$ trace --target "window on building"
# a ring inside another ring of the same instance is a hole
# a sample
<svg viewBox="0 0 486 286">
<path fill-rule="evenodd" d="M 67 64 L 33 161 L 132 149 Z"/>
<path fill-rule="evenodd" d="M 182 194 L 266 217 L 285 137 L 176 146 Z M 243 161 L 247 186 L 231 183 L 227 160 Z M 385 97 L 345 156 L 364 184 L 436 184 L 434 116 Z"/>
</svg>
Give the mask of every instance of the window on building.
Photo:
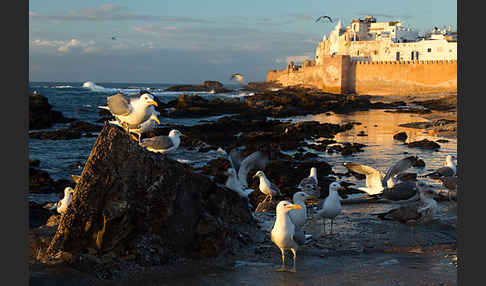
<svg viewBox="0 0 486 286">
<path fill-rule="evenodd" d="M 417 54 L 415 56 L 416 60 L 419 60 L 419 52 L 418 51 L 414 52 Z"/>
<path fill-rule="evenodd" d="M 378 53 L 376 49 L 374 52 L 374 55 L 377 55 Z"/>
<path fill-rule="evenodd" d="M 396 61 L 399 61 L 400 59 L 400 52 L 396 52 Z"/>
<path fill-rule="evenodd" d="M 414 51 L 412 51 L 411 54 L 411 60 L 414 60 Z"/>
<path fill-rule="evenodd" d="M 432 50 L 433 49 L 429 48 L 426 50 L 430 53 Z"/>
<path fill-rule="evenodd" d="M 357 54 L 359 57 L 359 51 L 358 49 Z"/>
</svg>

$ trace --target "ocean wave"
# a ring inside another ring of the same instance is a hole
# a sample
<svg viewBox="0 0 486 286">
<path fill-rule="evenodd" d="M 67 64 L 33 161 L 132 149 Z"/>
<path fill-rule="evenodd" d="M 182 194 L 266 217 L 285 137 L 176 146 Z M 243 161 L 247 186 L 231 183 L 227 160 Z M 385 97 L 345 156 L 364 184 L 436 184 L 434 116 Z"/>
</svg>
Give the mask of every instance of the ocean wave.
<svg viewBox="0 0 486 286">
<path fill-rule="evenodd" d="M 55 86 L 50 87 L 52 88 L 73 88 L 73 86 L 67 85 L 59 85 Z"/>
<path fill-rule="evenodd" d="M 107 88 L 100 85 L 98 85 L 91 81 L 87 81 L 83 83 L 82 87 L 90 90 L 94 92 L 109 93 L 117 92 L 124 93 L 137 93 L 142 89 L 138 88 Z"/>
</svg>

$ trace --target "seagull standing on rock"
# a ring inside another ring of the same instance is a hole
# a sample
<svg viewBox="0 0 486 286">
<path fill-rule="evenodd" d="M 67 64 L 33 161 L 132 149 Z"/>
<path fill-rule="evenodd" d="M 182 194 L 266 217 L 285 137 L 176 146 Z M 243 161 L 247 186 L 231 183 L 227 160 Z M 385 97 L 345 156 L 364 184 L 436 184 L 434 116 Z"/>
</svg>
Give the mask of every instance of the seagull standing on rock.
<svg viewBox="0 0 486 286">
<path fill-rule="evenodd" d="M 179 147 L 180 143 L 180 136 L 186 136 L 179 131 L 174 129 L 175 130 L 171 130 L 168 136 L 157 136 L 143 139 L 140 145 L 150 151 L 164 154 L 169 153 L 175 151 Z"/>
<path fill-rule="evenodd" d="M 257 171 L 253 178 L 259 177 L 259 190 L 263 193 L 267 195 L 263 202 L 265 202 L 269 197 L 271 201 L 272 200 L 274 195 L 278 195 L 281 196 L 281 193 L 279 189 L 276 185 L 269 181 L 264 172 L 260 170 L 261 171 Z"/>
<path fill-rule="evenodd" d="M 305 236 L 303 232 L 299 230 L 297 230 L 289 215 L 289 211 L 294 210 L 300 210 L 302 209 L 301 205 L 293 204 L 287 201 L 282 201 L 278 203 L 276 210 L 276 217 L 274 225 L 271 231 L 271 238 L 272 242 L 278 246 L 281 251 L 282 259 L 282 266 L 276 270 L 279 271 L 287 271 L 285 264 L 285 250 L 290 249 L 293 253 L 293 268 L 289 271 L 296 272 L 296 253 L 299 246 L 305 243 Z"/>
<path fill-rule="evenodd" d="M 153 130 L 156 126 L 156 123 L 160 125 L 160 121 L 157 116 L 161 114 L 160 113 L 154 110 L 149 118 L 149 119 L 138 125 L 126 125 L 128 128 L 130 133 L 131 132 L 137 134 L 137 140 L 140 145 L 141 141 L 141 138 L 142 134 L 146 133 Z M 113 120 L 108 122 L 111 124 L 117 125 L 123 128 L 119 121 Z M 149 108 L 153 109 L 152 105 Z"/>
<path fill-rule="evenodd" d="M 74 189 L 73 189 L 70 187 L 66 187 L 64 190 L 64 196 L 62 200 L 61 200 L 52 207 L 47 209 L 52 211 L 57 210 L 58 213 L 61 214 L 65 213 L 72 199 L 74 193 Z"/>
<path fill-rule="evenodd" d="M 326 234 L 325 229 L 326 223 L 326 219 L 331 219 L 331 225 L 330 234 L 333 234 L 333 221 L 335 217 L 341 213 L 342 209 L 340 200 L 341 198 L 338 191 L 342 186 L 337 182 L 332 182 L 329 187 L 329 195 L 323 200 L 322 206 L 320 210 L 318 210 L 318 215 L 323 218 L 323 236 L 327 235 Z"/>
<path fill-rule="evenodd" d="M 447 154 L 446 159 L 445 166 L 439 168 L 433 172 L 427 174 L 420 177 L 429 177 L 433 179 L 437 179 L 443 177 L 451 177 L 455 175 L 456 173 L 456 166 L 453 160 L 453 156 Z"/>
<path fill-rule="evenodd" d="M 153 109 L 148 108 L 153 105 L 157 107 L 157 103 L 154 99 L 153 95 L 146 93 L 139 96 L 126 96 L 120 93 L 115 95 L 107 97 L 107 107 L 101 107 L 109 110 L 112 115 L 119 121 L 121 126 L 123 126 L 129 133 L 130 131 L 129 126 L 137 126 L 142 123 L 148 120 L 153 113 Z"/>
</svg>

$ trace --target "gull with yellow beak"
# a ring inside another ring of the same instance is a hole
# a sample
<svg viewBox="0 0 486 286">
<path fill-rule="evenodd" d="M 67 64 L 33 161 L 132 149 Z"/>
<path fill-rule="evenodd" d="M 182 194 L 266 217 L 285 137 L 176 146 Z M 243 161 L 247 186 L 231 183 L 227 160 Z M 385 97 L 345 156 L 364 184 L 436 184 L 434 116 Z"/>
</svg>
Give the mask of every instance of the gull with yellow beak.
<svg viewBox="0 0 486 286">
<path fill-rule="evenodd" d="M 318 215 L 323 218 L 323 225 L 324 227 L 323 232 L 323 236 L 327 235 L 326 234 L 325 229 L 326 223 L 326 219 L 331 219 L 331 225 L 330 234 L 333 234 L 333 221 L 335 217 L 341 213 L 342 209 L 340 198 L 341 200 L 338 190 L 342 188 L 338 182 L 332 182 L 329 187 L 329 195 L 323 200 L 322 206 L 320 210 L 318 210 Z"/>
<path fill-rule="evenodd" d="M 146 133 L 153 130 L 156 126 L 156 123 L 160 125 L 160 121 L 157 116 L 161 114 L 160 113 L 154 110 L 149 118 L 149 119 L 142 123 L 138 125 L 126 125 L 131 133 L 134 133 L 138 135 L 137 138 L 138 143 L 141 144 L 141 138 L 142 134 Z M 112 120 L 114 121 L 109 121 L 110 125 L 111 124 L 117 125 L 123 128 L 123 126 L 118 122 L 120 121 Z M 154 109 L 153 106 L 149 106 L 150 109 Z"/>
<path fill-rule="evenodd" d="M 296 228 L 289 215 L 289 211 L 294 210 L 300 210 L 303 208 L 301 206 L 296 204 L 292 204 L 288 201 L 280 201 L 276 208 L 276 219 L 272 230 L 271 231 L 271 239 L 274 244 L 278 246 L 281 251 L 282 259 L 282 266 L 276 270 L 279 271 L 287 271 L 285 264 L 285 250 L 291 249 L 293 256 L 293 268 L 289 271 L 296 272 L 296 253 L 298 249 L 299 245 L 303 245 L 305 242 L 305 237 L 304 233 Z"/>
<path fill-rule="evenodd" d="M 141 146 L 152 152 L 161 153 L 163 154 L 172 152 L 178 148 L 180 144 L 181 140 L 180 141 L 180 136 L 186 136 L 179 131 L 174 129 L 170 131 L 168 136 L 159 136 L 143 139 L 140 145 Z"/>
<path fill-rule="evenodd" d="M 154 99 L 153 95 L 148 93 L 144 93 L 139 96 L 127 96 L 123 94 L 119 93 L 112 96 L 107 97 L 107 108 L 120 124 L 124 128 L 129 132 L 130 130 L 129 126 L 137 126 L 148 120 L 151 116 L 155 110 L 148 108 L 152 106 L 157 106 L 157 103 Z"/>
</svg>

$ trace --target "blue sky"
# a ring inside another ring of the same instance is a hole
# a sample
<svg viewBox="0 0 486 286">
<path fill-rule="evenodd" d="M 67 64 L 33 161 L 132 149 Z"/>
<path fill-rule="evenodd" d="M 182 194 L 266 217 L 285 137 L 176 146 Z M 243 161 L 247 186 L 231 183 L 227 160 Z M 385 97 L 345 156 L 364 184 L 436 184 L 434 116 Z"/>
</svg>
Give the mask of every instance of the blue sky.
<svg viewBox="0 0 486 286">
<path fill-rule="evenodd" d="M 401 20 L 404 24 L 422 31 L 429 30 L 434 26 L 452 25 L 456 29 L 457 17 L 457 0 L 397 1 L 322 1 L 313 0 L 291 1 L 263 0 L 233 1 L 211 0 L 202 1 L 175 0 L 103 1 L 29 0 L 29 77 L 30 81 L 119 82 L 172 83 L 200 83 L 205 80 L 217 80 L 223 83 L 229 83 L 231 74 L 237 72 L 244 75 L 246 81 L 265 81 L 267 69 L 283 69 L 289 60 L 299 61 L 304 58 L 313 58 L 318 40 L 334 28 L 335 23 L 321 22 L 315 24 L 315 19 L 322 15 L 330 15 L 336 23 L 339 18 L 346 27 L 352 19 L 373 15 L 379 21 Z"/>
</svg>

